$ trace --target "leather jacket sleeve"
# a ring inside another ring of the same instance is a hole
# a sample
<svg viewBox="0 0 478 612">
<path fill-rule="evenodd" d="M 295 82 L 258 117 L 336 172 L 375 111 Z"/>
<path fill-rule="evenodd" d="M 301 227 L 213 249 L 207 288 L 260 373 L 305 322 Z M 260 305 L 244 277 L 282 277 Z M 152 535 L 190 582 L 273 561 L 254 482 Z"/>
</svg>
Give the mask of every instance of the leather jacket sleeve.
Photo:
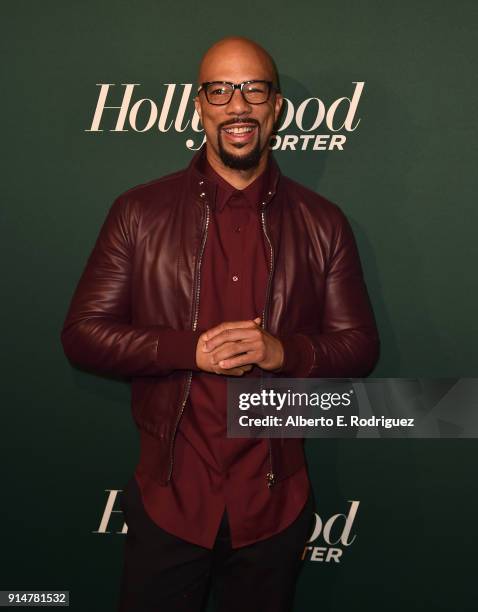
<svg viewBox="0 0 478 612">
<path fill-rule="evenodd" d="M 113 374 L 126 377 L 167 375 L 174 369 L 198 369 L 195 360 L 196 345 L 200 332 L 186 330 L 182 331 L 156 326 L 136 326 L 131 323 L 131 280 L 134 244 L 138 222 L 131 201 L 120 196 L 112 205 L 100 232 L 72 299 L 61 333 L 61 339 L 64 351 L 72 363 L 96 372 Z"/>
<path fill-rule="evenodd" d="M 363 377 L 370 373 L 377 361 L 379 352 L 379 340 L 374 317 L 364 281 L 358 252 L 353 234 L 348 221 L 341 211 L 337 211 L 339 216 L 334 238 L 331 244 L 326 270 L 324 304 L 321 326 L 321 333 L 297 333 L 281 338 L 284 349 L 284 363 L 279 372 L 281 376 L 338 378 Z"/>
</svg>

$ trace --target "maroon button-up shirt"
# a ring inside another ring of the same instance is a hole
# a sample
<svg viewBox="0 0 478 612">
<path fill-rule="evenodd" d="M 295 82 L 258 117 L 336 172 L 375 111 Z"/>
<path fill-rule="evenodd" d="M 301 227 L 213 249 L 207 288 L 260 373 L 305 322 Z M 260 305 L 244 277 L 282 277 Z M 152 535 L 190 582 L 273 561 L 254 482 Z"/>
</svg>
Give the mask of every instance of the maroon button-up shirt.
<svg viewBox="0 0 478 612">
<path fill-rule="evenodd" d="M 197 370 L 193 372 L 189 397 L 176 434 L 173 473 L 169 486 L 161 486 L 142 470 L 142 462 L 153 461 L 156 440 L 146 432 L 141 431 L 141 459 L 135 473 L 146 511 L 152 520 L 163 529 L 185 540 L 212 549 L 223 512 L 227 510 L 233 548 L 241 547 L 271 536 L 285 529 L 299 514 L 306 502 L 310 486 L 306 467 L 271 488 L 267 486 L 266 475 L 269 470 L 269 441 L 265 439 L 227 438 L 227 377 Z M 206 243 L 202 258 L 198 329 L 201 333 L 222 322 L 250 319 L 262 316 L 270 263 L 261 223 L 259 207 L 266 188 L 269 168 L 244 190 L 237 190 L 214 171 L 204 155 L 202 169 L 205 177 L 215 185 L 215 197 L 209 204 L 211 211 Z M 256 366 L 245 376 L 257 376 L 260 371 Z"/>
</svg>

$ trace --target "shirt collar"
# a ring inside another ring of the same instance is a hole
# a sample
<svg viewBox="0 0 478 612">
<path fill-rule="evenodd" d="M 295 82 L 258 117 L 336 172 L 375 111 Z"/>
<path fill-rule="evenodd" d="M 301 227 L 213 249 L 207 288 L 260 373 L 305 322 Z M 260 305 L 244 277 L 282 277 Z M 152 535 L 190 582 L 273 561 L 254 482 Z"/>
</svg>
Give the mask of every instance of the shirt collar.
<svg viewBox="0 0 478 612">
<path fill-rule="evenodd" d="M 221 212 L 232 197 L 238 197 L 250 207 L 257 207 L 262 204 L 264 195 L 268 185 L 270 176 L 271 162 L 269 157 L 266 169 L 249 185 L 245 189 L 239 190 L 222 178 L 212 167 L 208 161 L 204 153 L 200 161 L 200 169 L 211 187 L 210 191 L 212 196 L 210 200 L 211 206 Z"/>
</svg>

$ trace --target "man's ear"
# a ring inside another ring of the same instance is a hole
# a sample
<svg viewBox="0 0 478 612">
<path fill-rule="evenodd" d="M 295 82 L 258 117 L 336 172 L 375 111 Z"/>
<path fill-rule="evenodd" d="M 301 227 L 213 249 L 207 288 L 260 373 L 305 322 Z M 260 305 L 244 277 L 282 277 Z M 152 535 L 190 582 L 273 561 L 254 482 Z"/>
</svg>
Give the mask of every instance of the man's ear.
<svg viewBox="0 0 478 612">
<path fill-rule="evenodd" d="M 275 95 L 274 108 L 275 119 L 275 123 L 276 125 L 279 121 L 283 105 L 284 99 L 281 93 L 277 92 Z"/>
<path fill-rule="evenodd" d="M 199 99 L 199 95 L 196 95 L 194 99 L 194 102 L 195 108 L 197 112 L 202 124 L 202 112 L 200 103 Z"/>
</svg>

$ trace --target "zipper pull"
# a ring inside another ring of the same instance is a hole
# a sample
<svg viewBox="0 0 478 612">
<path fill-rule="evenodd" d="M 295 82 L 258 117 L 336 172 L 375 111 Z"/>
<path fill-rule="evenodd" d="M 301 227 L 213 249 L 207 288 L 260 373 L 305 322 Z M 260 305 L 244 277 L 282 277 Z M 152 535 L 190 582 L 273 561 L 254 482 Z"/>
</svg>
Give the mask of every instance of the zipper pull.
<svg viewBox="0 0 478 612">
<path fill-rule="evenodd" d="M 267 486 L 270 488 L 274 486 L 275 484 L 275 476 L 273 472 L 268 472 L 266 476 L 266 478 Z"/>
</svg>

